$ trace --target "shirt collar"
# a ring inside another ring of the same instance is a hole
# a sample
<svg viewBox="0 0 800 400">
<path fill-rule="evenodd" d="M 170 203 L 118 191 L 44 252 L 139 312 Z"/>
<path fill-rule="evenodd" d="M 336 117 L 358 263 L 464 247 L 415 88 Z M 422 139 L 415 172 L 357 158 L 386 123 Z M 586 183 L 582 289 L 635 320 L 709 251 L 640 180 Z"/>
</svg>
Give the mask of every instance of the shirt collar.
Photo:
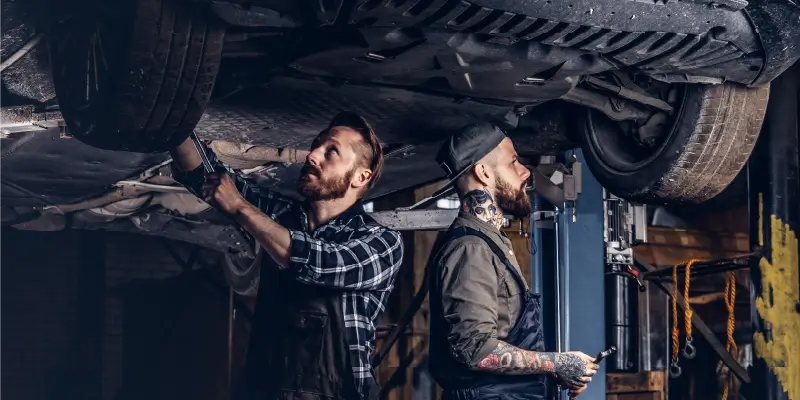
<svg viewBox="0 0 800 400">
<path fill-rule="evenodd" d="M 364 213 L 363 204 L 363 199 L 358 199 L 353 205 L 337 216 L 333 217 L 326 223 L 317 228 L 318 231 L 320 228 L 340 221 L 345 223 L 351 219 L 359 215 Z M 308 230 L 308 218 L 310 206 L 308 200 L 304 200 L 301 209 L 303 216 L 303 220 L 304 230 Z"/>
</svg>

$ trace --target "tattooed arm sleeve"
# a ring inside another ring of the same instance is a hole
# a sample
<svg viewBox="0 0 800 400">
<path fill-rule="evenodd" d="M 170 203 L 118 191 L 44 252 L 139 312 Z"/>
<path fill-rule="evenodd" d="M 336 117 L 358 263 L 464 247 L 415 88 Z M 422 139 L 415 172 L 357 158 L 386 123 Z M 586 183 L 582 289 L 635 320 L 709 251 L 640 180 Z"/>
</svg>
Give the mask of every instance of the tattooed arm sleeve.
<svg viewBox="0 0 800 400">
<path fill-rule="evenodd" d="M 566 382 L 579 383 L 586 369 L 586 363 L 577 355 L 570 353 L 537 352 L 520 349 L 500 340 L 494 350 L 475 365 L 472 369 L 493 373 L 514 375 L 537 374 L 554 374 Z"/>
<path fill-rule="evenodd" d="M 547 352 L 538 352 L 523 350 L 500 340 L 493 351 L 474 366 L 473 369 L 503 374 L 527 374 L 550 373 L 556 372 L 555 367 L 555 354 Z"/>
</svg>

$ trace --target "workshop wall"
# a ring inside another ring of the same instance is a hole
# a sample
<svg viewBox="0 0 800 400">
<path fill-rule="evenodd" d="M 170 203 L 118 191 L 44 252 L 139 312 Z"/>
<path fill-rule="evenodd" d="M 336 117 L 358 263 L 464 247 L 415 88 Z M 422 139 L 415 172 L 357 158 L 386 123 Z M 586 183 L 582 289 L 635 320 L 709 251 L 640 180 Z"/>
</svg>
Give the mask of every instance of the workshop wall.
<svg viewBox="0 0 800 400">
<path fill-rule="evenodd" d="M 80 258 L 78 254 L 79 244 L 77 232 L 55 233 L 26 232 L 3 228 L 1 260 L 2 266 L 2 362 L 2 397 L 9 399 L 28 399 L 32 400 L 58 398 L 65 393 L 75 393 L 75 370 L 69 367 L 76 356 L 73 351 L 77 346 L 80 319 L 78 303 Z"/>
<path fill-rule="evenodd" d="M 123 400 L 137 398 L 159 399 L 166 398 L 218 399 L 227 397 L 228 384 L 227 323 L 227 295 L 198 271 L 184 271 L 164 248 L 165 239 L 137 235 L 97 232 L 66 231 L 62 232 L 33 232 L 2 228 L 2 348 L 2 396 L 29 400 L 67 398 Z M 186 258 L 186 245 L 173 243 L 178 252 Z"/>
<path fill-rule="evenodd" d="M 199 271 L 184 271 L 166 250 L 163 239 L 131 234 L 108 234 L 106 245 L 106 268 L 105 333 L 103 353 L 103 399 L 170 399 L 181 398 L 204 399 L 219 399 L 227 397 L 227 302 L 219 296 L 219 291 L 203 279 Z M 184 259 L 188 259 L 188 246 L 174 242 L 169 242 Z"/>
</svg>

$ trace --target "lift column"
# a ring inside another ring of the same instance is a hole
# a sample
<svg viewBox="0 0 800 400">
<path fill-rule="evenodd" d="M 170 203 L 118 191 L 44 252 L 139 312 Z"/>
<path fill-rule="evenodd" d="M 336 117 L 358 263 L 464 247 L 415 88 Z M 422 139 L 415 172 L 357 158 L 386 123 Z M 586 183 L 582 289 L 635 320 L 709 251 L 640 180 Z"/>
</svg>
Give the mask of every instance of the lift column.
<svg viewBox="0 0 800 400">
<path fill-rule="evenodd" d="M 590 355 L 595 355 L 606 348 L 604 287 L 603 190 L 585 166 L 581 152 L 577 151 L 574 155 L 581 164 L 580 193 L 578 200 L 552 205 L 537 196 L 534 201 L 534 220 L 539 220 L 538 227 L 533 228 L 532 253 L 532 288 L 542 292 L 543 309 L 542 313 L 547 349 L 551 351 L 581 351 Z M 606 400 L 605 363 L 604 361 L 586 391 L 580 396 L 581 400 Z M 567 167 L 572 168 L 572 151 L 565 155 Z M 566 400 L 566 392 L 561 392 L 562 398 Z"/>
<path fill-rule="evenodd" d="M 748 175 L 750 198 L 750 239 L 752 248 L 761 249 L 761 257 L 753 260 L 751 267 L 751 316 L 754 329 L 754 362 L 750 373 L 753 383 L 742 390 L 748 399 L 773 400 L 800 399 L 800 281 L 797 233 L 800 228 L 798 163 L 798 90 L 800 65 L 797 64 L 772 83 L 766 118 L 756 147 L 748 165 Z"/>
</svg>

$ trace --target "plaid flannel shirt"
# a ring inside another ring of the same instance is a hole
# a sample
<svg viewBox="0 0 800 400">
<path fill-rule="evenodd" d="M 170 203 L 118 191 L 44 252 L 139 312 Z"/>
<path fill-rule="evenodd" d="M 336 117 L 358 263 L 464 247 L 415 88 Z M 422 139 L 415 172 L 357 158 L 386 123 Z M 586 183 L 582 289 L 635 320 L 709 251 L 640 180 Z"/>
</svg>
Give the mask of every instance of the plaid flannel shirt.
<svg viewBox="0 0 800 400">
<path fill-rule="evenodd" d="M 302 203 L 261 187 L 239 175 L 215 157 L 213 152 L 207 148 L 207 152 L 214 166 L 229 172 L 243 196 L 268 216 L 279 223 L 288 219 L 299 220 L 302 230 L 290 230 L 291 246 L 288 270 L 292 272 L 296 280 L 308 284 L 345 289 L 342 300 L 343 315 L 353 374 L 357 391 L 362 397 L 368 380 L 372 378 L 371 357 L 374 350 L 375 322 L 385 309 L 403 258 L 403 243 L 400 233 L 380 225 L 364 212 L 360 203 L 309 234 L 307 215 Z M 202 165 L 195 170 L 185 173 L 173 167 L 173 177 L 195 195 L 200 197 L 205 173 Z"/>
</svg>

